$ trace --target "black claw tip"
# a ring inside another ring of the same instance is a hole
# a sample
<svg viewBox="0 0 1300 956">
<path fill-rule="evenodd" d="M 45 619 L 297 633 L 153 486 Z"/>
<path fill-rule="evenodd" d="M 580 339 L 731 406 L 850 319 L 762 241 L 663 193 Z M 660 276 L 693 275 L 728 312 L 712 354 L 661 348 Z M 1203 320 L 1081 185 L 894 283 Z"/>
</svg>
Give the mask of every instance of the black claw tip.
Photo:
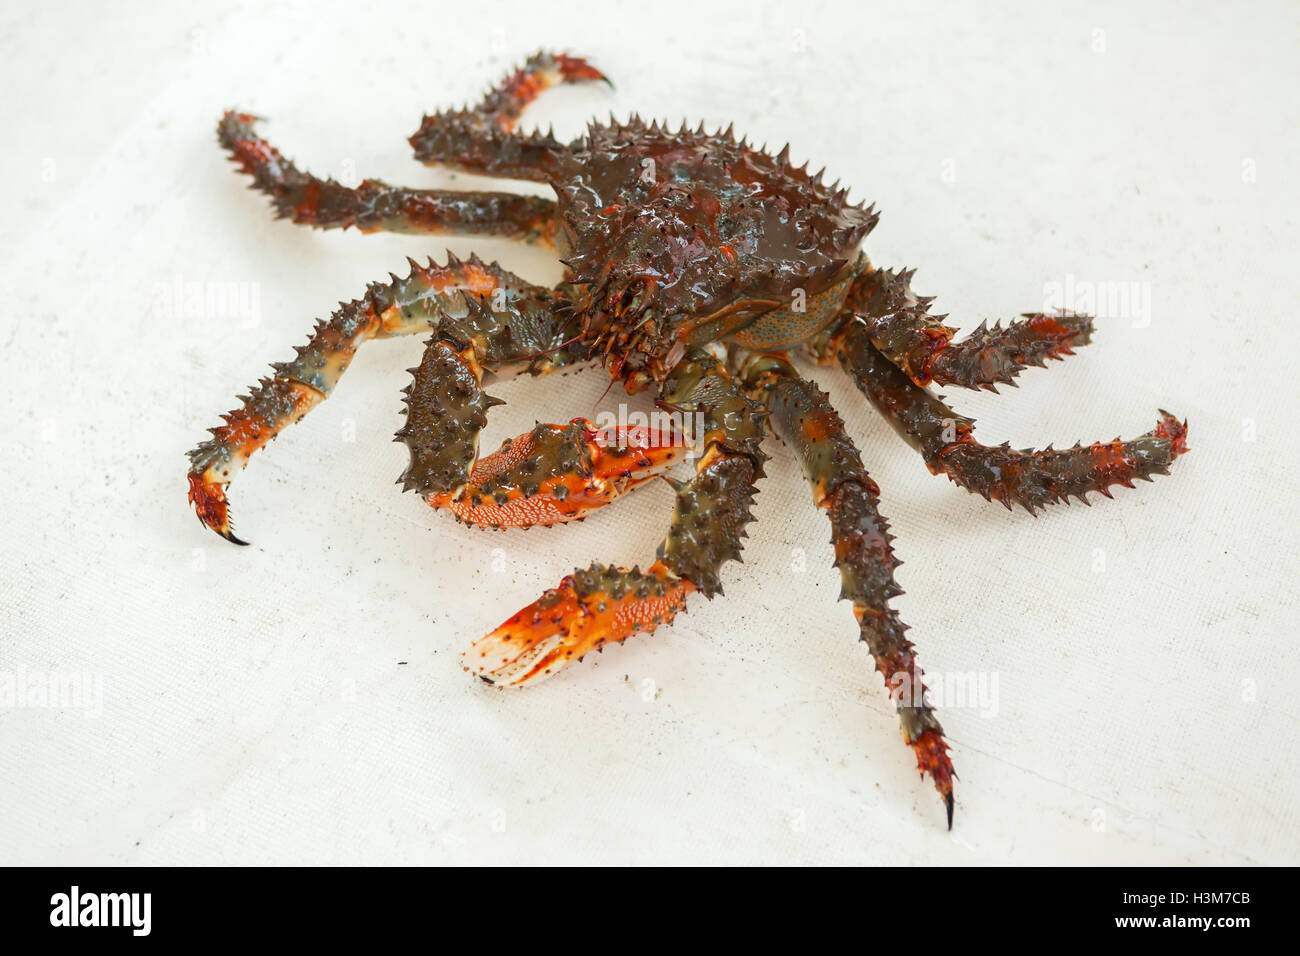
<svg viewBox="0 0 1300 956">
<path fill-rule="evenodd" d="M 948 830 L 952 831 L 954 811 L 954 798 L 951 791 L 945 794 L 945 800 Z"/>
<path fill-rule="evenodd" d="M 228 530 L 226 531 L 218 531 L 217 533 L 226 540 L 234 544 L 242 546 L 248 546 L 250 543 L 237 537 L 232 531 Z"/>
</svg>

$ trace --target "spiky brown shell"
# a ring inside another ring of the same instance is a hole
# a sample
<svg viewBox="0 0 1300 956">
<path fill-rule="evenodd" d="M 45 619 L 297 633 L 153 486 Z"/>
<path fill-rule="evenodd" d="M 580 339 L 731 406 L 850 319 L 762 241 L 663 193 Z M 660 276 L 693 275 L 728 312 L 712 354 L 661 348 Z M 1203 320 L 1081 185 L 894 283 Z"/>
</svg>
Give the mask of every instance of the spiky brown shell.
<svg viewBox="0 0 1300 956">
<path fill-rule="evenodd" d="M 846 191 L 790 163 L 788 146 L 775 156 L 735 138 L 731 129 L 711 134 L 700 129 L 672 131 L 634 117 L 626 123 L 592 124 L 586 138 L 570 146 L 571 159 L 553 185 L 559 197 L 560 228 L 556 237 L 569 270 L 574 306 L 587 317 L 587 336 L 593 347 L 605 353 L 612 372 L 642 369 L 659 381 L 671 366 L 674 347 L 700 345 L 736 331 L 763 312 L 787 304 L 799 289 L 812 296 L 843 276 L 856 257 L 857 247 L 876 222 L 875 210 L 848 203 Z"/>
</svg>

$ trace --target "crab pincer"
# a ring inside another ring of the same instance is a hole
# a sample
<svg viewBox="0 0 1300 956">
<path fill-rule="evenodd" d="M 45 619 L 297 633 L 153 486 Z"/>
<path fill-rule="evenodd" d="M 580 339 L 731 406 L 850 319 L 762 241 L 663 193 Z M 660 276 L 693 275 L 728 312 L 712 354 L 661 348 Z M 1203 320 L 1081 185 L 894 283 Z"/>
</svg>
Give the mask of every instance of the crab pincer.
<svg viewBox="0 0 1300 956">
<path fill-rule="evenodd" d="M 576 418 L 567 425 L 538 424 L 533 430 L 504 443 L 500 450 L 475 462 L 468 483 L 454 490 L 427 495 L 431 506 L 448 510 L 465 523 L 500 528 L 546 526 L 580 519 L 650 479 L 665 472 L 684 457 L 688 449 L 675 430 L 630 426 L 598 428 L 585 418 Z"/>
<path fill-rule="evenodd" d="M 619 642 L 668 622 L 685 607 L 685 596 L 695 588 L 673 574 L 658 560 L 646 571 L 607 566 L 597 563 L 584 570 L 576 571 L 473 645 L 462 655 L 465 668 L 490 683 L 511 686 L 535 683 L 610 642 Z"/>
</svg>

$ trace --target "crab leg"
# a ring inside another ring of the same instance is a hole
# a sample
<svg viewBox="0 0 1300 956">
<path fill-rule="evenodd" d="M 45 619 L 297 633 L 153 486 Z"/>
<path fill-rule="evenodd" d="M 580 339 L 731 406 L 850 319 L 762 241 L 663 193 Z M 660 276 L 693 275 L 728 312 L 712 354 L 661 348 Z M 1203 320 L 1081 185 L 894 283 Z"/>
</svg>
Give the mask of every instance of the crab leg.
<svg viewBox="0 0 1300 956">
<path fill-rule="evenodd" d="M 443 111 L 424 117 L 419 130 L 409 138 L 417 159 L 427 164 L 444 164 L 472 173 L 545 182 L 556 158 L 564 153 L 564 146 L 550 134 L 535 133 L 526 135 L 515 133 L 514 128 L 524 109 L 544 91 L 558 84 L 598 80 L 609 82 L 602 74 L 583 59 L 562 54 L 539 52 L 487 93 L 483 101 L 475 108 Z"/>
<path fill-rule="evenodd" d="M 253 176 L 253 187 L 270 196 L 278 217 L 322 229 L 355 227 L 364 232 L 385 231 L 428 234 L 489 235 L 550 243 L 556 204 L 545 198 L 500 192 L 409 189 L 369 178 L 353 188 L 303 172 L 252 129 L 258 117 L 229 110 L 218 124 L 218 139 L 245 173 Z"/>
<path fill-rule="evenodd" d="M 1014 378 L 1025 366 L 1044 366 L 1047 360 L 1073 355 L 1073 347 L 1089 344 L 1092 330 L 1091 317 L 1069 313 L 1023 315 L 1022 320 L 989 329 L 983 324 L 964 340 L 953 342 L 956 330 L 942 324 L 946 316 L 929 314 L 930 297 L 917 297 L 910 288 L 911 270 L 896 273 L 867 266 L 850 287 L 846 307 L 863 317 L 872 344 L 919 386 L 935 383 L 996 391 L 996 384 L 1015 384 Z"/>
<path fill-rule="evenodd" d="M 760 449 L 764 414 L 760 406 L 748 398 L 716 359 L 703 352 L 693 352 L 676 367 L 661 390 L 661 402 L 676 411 L 703 418 L 703 451 L 692 479 L 677 486 L 676 504 L 669 533 L 659 548 L 657 559 L 646 571 L 596 564 L 565 577 L 560 584 L 471 646 L 464 656 L 465 667 L 491 683 L 516 686 L 546 678 L 590 651 L 667 623 L 684 607 L 686 595 L 697 589 L 708 597 L 723 593 L 719 571 L 728 560 L 739 560 L 757 479 L 767 456 Z"/>
<path fill-rule="evenodd" d="M 234 543 L 244 544 L 232 531 L 226 488 L 253 454 L 330 395 L 362 342 L 427 331 L 435 321 L 458 325 L 484 342 L 501 321 L 486 318 L 478 296 L 493 295 L 514 318 L 514 350 L 533 354 L 553 347 L 556 335 L 547 291 L 529 284 L 494 264 L 484 264 L 475 257 L 466 262 L 449 257 L 447 266 L 411 264 L 409 277 L 373 284 L 362 298 L 341 306 L 328 321 L 319 322 L 306 346 L 298 347 L 296 359 L 273 365 L 274 375 L 264 379 L 242 399 L 241 407 L 224 416 L 225 424 L 210 430 L 213 436 L 190 452 L 189 498 L 203 524 Z M 565 353 L 553 352 L 545 360 L 551 364 L 565 360 Z M 536 362 L 532 370 L 539 374 L 548 368 Z M 458 321 L 447 317 L 450 312 L 465 313 Z"/>
<path fill-rule="evenodd" d="M 945 804 L 949 829 L 953 821 L 953 769 L 941 726 L 927 700 L 923 675 L 904 625 L 888 600 L 903 593 L 894 581 L 894 572 L 900 562 L 895 558 L 888 523 L 878 511 L 879 489 L 862 464 L 860 455 L 825 393 L 797 375 L 788 362 L 774 356 L 755 355 L 745 364 L 744 379 L 748 389 L 767 398 L 775 431 L 796 451 L 812 490 L 815 506 L 826 511 L 831 523 L 835 561 L 842 578 L 841 598 L 850 600 L 860 628 L 860 640 L 866 643 L 880 673 L 895 700 L 905 742 L 912 748 L 922 775 L 929 773 Z"/>
<path fill-rule="evenodd" d="M 910 445 L 919 451 L 933 474 L 946 474 L 953 482 L 979 495 L 1011 507 L 1017 503 L 1033 514 L 1041 506 L 1076 497 L 1087 503 L 1087 493 L 1098 492 L 1110 498 L 1109 486 L 1119 483 L 1130 488 L 1134 479 L 1151 480 L 1152 475 L 1167 474 L 1170 463 L 1186 450 L 1187 425 L 1163 410 L 1156 428 L 1132 441 L 1102 442 L 1060 450 L 1014 450 L 1006 444 L 993 447 L 982 445 L 973 438 L 973 420 L 959 415 L 926 390 L 915 384 L 871 344 L 868 324 L 859 317 L 849 316 L 834 333 L 814 344 L 814 352 L 824 363 L 836 357 L 866 396 Z"/>
</svg>

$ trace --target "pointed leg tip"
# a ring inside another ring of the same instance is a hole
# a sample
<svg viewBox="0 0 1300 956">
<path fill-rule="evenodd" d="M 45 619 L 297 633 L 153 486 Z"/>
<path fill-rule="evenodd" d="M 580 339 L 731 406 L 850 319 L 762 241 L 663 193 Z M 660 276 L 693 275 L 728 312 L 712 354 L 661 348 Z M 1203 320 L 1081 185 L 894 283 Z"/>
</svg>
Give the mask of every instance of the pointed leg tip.
<svg viewBox="0 0 1300 956">
<path fill-rule="evenodd" d="M 249 542 L 242 540 L 234 534 L 229 518 L 228 501 L 222 484 L 209 481 L 201 474 L 192 473 L 188 474 L 189 490 L 188 500 L 192 504 L 201 523 L 224 539 L 236 545 L 247 546 Z"/>
<path fill-rule="evenodd" d="M 1187 444 L 1188 424 L 1186 418 L 1180 421 L 1177 416 L 1164 409 L 1157 409 L 1161 418 L 1153 434 L 1158 437 L 1170 440 L 1173 446 L 1173 458 L 1186 453 L 1189 449 Z"/>
<path fill-rule="evenodd" d="M 944 738 L 940 729 L 934 728 L 926 731 L 918 738 L 910 743 L 918 762 L 918 769 L 923 777 L 928 773 L 931 777 L 935 788 L 944 802 L 949 831 L 952 827 L 955 806 L 953 792 L 953 780 L 957 777 L 948 753 L 948 745 Z"/>
<path fill-rule="evenodd" d="M 259 115 L 233 108 L 229 108 L 224 111 L 219 122 L 219 127 L 235 126 L 251 127 L 257 123 L 264 122 L 265 118 Z"/>
<path fill-rule="evenodd" d="M 590 64 L 585 58 L 571 56 L 567 54 L 561 54 L 556 57 L 564 82 L 594 81 L 604 82 L 612 89 L 613 85 L 609 78 L 599 70 Z"/>
</svg>

